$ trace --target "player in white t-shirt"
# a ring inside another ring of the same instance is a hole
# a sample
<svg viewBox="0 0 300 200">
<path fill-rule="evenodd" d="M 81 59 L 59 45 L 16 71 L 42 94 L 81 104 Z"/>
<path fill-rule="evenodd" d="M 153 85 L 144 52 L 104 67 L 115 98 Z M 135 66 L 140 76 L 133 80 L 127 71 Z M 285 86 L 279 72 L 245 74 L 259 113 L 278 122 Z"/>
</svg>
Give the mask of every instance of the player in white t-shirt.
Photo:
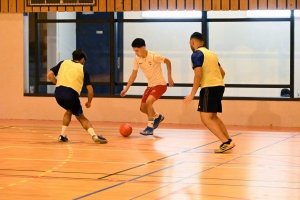
<svg viewBox="0 0 300 200">
<path fill-rule="evenodd" d="M 156 112 L 153 107 L 153 103 L 157 100 L 166 92 L 167 88 L 166 82 L 162 72 L 161 63 L 165 63 L 167 67 L 168 77 L 168 83 L 170 87 L 174 86 L 174 82 L 171 73 L 171 64 L 170 60 L 160 55 L 150 51 L 146 50 L 146 45 L 144 40 L 140 38 L 136 38 L 132 43 L 133 50 L 136 54 L 134 61 L 134 65 L 132 73 L 125 88 L 121 91 L 120 95 L 123 97 L 126 93 L 137 77 L 137 73 L 139 68 L 142 70 L 148 81 L 148 85 L 143 95 L 140 107 L 140 111 L 148 115 L 148 126 L 139 134 L 146 135 L 153 135 L 153 131 L 158 127 L 159 123 L 164 120 L 164 116 Z"/>
</svg>

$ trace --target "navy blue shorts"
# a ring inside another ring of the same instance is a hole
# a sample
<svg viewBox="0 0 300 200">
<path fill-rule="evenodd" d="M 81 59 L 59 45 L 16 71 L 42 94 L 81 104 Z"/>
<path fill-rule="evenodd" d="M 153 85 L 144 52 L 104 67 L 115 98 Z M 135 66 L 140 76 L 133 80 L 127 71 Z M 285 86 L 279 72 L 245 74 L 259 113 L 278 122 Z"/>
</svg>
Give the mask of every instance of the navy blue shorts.
<svg viewBox="0 0 300 200">
<path fill-rule="evenodd" d="M 78 93 L 75 91 L 73 89 L 60 86 L 61 87 L 57 87 L 55 91 L 55 98 L 57 102 L 60 106 L 66 110 L 70 110 L 74 116 L 75 115 L 78 116 L 82 114 L 83 112 L 81 104 L 79 98 Z"/>
<path fill-rule="evenodd" d="M 203 112 L 209 112 L 213 113 L 222 112 L 222 105 L 221 101 L 225 90 L 225 87 L 223 86 L 213 86 L 215 87 L 210 87 L 202 88 L 200 92 L 200 95 L 198 107 L 198 111 Z"/>
</svg>

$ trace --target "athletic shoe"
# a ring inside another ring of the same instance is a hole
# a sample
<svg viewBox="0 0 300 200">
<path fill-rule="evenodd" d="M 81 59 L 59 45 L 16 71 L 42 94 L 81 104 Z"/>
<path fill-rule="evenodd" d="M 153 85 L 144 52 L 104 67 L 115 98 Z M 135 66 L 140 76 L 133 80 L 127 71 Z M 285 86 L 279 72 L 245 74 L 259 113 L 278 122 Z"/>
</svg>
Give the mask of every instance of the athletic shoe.
<svg viewBox="0 0 300 200">
<path fill-rule="evenodd" d="M 222 153 L 231 149 L 235 147 L 235 145 L 233 141 L 231 140 L 230 144 L 222 143 L 224 144 L 220 145 L 220 148 L 215 150 L 214 152 L 217 153 Z"/>
<path fill-rule="evenodd" d="M 164 119 L 164 116 L 160 114 L 159 115 L 154 121 L 153 126 L 155 130 Z"/>
<path fill-rule="evenodd" d="M 140 134 L 145 135 L 153 135 L 153 132 L 154 128 L 147 126 L 146 129 L 141 132 L 140 133 Z"/>
<path fill-rule="evenodd" d="M 58 139 L 59 142 L 68 142 L 68 140 L 67 136 L 64 136 L 60 135 Z"/>
<path fill-rule="evenodd" d="M 93 135 L 95 136 L 92 136 L 93 141 L 96 143 L 104 144 L 107 143 L 107 140 L 101 136 Z"/>
</svg>

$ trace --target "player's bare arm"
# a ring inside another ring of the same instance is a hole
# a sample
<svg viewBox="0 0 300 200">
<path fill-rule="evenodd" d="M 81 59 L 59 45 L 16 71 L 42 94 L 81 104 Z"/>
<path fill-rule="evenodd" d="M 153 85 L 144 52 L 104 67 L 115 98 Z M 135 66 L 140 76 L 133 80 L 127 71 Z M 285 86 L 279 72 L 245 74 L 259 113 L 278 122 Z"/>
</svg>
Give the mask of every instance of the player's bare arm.
<svg viewBox="0 0 300 200">
<path fill-rule="evenodd" d="M 121 97 L 125 96 L 126 93 L 135 80 L 136 79 L 138 70 L 133 70 L 131 75 L 125 88 L 125 89 L 122 90 L 120 94 L 120 96 L 123 96 Z"/>
<path fill-rule="evenodd" d="M 198 67 L 194 68 L 194 80 L 192 89 L 191 93 L 187 96 L 185 98 L 183 101 L 185 102 L 183 103 L 188 103 L 192 101 L 193 100 L 196 93 L 198 89 L 201 82 L 202 76 L 202 67 Z"/>
<path fill-rule="evenodd" d="M 87 85 L 86 88 L 87 90 L 88 102 L 86 102 L 86 108 L 90 108 L 91 107 L 91 103 L 94 95 L 94 93 L 92 85 Z"/>
<path fill-rule="evenodd" d="M 57 79 L 56 79 L 53 71 L 51 70 L 49 70 L 48 74 L 47 72 L 47 77 L 50 81 L 56 85 L 57 81 Z"/>
<path fill-rule="evenodd" d="M 168 58 L 165 58 L 164 63 L 166 64 L 167 68 L 168 78 L 168 82 L 170 87 L 174 86 L 174 82 L 172 77 L 171 62 Z"/>
<path fill-rule="evenodd" d="M 225 76 L 225 72 L 221 66 L 219 66 L 221 73 L 223 80 Z"/>
</svg>

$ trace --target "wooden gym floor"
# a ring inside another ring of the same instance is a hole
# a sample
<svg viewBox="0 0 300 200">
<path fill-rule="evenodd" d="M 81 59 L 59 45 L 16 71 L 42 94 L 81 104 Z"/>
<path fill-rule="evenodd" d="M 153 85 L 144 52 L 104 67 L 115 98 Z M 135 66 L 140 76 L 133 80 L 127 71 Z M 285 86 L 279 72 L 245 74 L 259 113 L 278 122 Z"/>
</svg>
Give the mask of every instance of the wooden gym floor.
<svg viewBox="0 0 300 200">
<path fill-rule="evenodd" d="M 138 133 L 145 124 L 133 124 L 133 134 L 127 138 L 123 138 L 118 132 L 119 123 L 92 123 L 97 133 L 109 139 L 106 145 L 94 144 L 89 134 L 83 130 L 77 122 L 73 121 L 67 131 L 69 139 L 68 143 L 60 143 L 56 140 L 60 132 L 60 121 L 0 120 L 0 199 L 45 200 L 52 199 L 73 199 L 122 200 L 137 199 L 144 200 L 241 200 L 251 199 L 272 200 L 300 200 L 300 128 L 228 127 L 229 132 L 236 144 L 234 149 L 224 154 L 214 154 L 213 150 L 219 146 L 220 142 L 204 126 L 161 124 L 153 136 L 143 136 Z"/>
</svg>

